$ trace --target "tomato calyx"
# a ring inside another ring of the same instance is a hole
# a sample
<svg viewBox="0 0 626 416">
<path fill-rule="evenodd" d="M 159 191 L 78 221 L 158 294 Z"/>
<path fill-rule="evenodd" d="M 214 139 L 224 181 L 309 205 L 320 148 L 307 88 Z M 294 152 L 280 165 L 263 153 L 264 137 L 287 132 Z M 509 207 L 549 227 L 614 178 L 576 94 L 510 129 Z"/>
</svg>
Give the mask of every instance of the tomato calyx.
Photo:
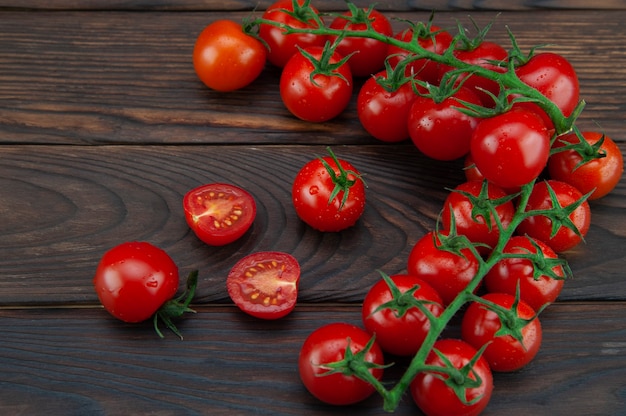
<svg viewBox="0 0 626 416">
<path fill-rule="evenodd" d="M 414 286 L 402 293 L 400 290 L 390 277 L 389 275 L 379 270 L 381 276 L 387 285 L 392 296 L 391 300 L 380 305 L 372 311 L 371 315 L 386 309 L 392 310 L 395 316 L 398 318 L 405 316 L 408 311 L 413 308 L 419 309 L 427 318 L 432 323 L 436 318 L 432 313 L 425 305 L 431 304 L 435 304 L 439 305 L 439 303 L 423 299 L 419 299 L 415 297 L 415 292 L 421 288 L 418 284 Z"/>
<path fill-rule="evenodd" d="M 332 14 L 332 16 L 341 18 L 341 19 L 346 21 L 344 28 L 346 28 L 351 25 L 358 25 L 362 24 L 366 25 L 369 30 L 374 30 L 372 23 L 374 22 L 375 18 L 371 17 L 372 11 L 374 10 L 374 6 L 370 5 L 368 9 L 365 9 L 358 7 L 353 3 L 347 1 L 348 13 L 346 14 Z"/>
<path fill-rule="evenodd" d="M 382 365 L 367 360 L 367 355 L 372 348 L 375 342 L 375 336 L 372 336 L 363 349 L 353 353 L 351 347 L 351 337 L 346 338 L 347 344 L 344 353 L 344 358 L 334 362 L 317 364 L 323 369 L 328 370 L 317 375 L 321 377 L 339 373 L 345 376 L 354 376 L 359 378 L 374 385 L 378 385 L 378 380 L 372 375 L 371 370 L 376 369 L 384 369 L 393 365 L 393 363 Z"/>
<path fill-rule="evenodd" d="M 310 53 L 298 46 L 298 49 L 303 56 L 310 62 L 313 67 L 309 77 L 312 84 L 319 88 L 323 88 L 314 80 L 317 75 L 321 75 L 331 77 L 337 77 L 343 80 L 346 84 L 350 85 L 350 81 L 342 74 L 337 70 L 345 64 L 354 53 L 351 54 L 344 57 L 335 63 L 331 63 L 334 54 L 337 46 L 345 36 L 345 33 L 336 39 L 334 43 L 326 42 L 319 59 L 317 59 Z"/>
<path fill-rule="evenodd" d="M 557 141 L 563 144 L 563 146 L 555 147 L 551 149 L 551 155 L 561 152 L 571 150 L 575 151 L 581 158 L 580 162 L 572 169 L 572 172 L 589 162 L 606 157 L 607 153 L 602 147 L 606 139 L 606 135 L 602 134 L 599 140 L 593 144 L 589 143 L 583 136 L 578 127 L 574 126 L 573 131 L 578 139 L 578 143 L 572 143 L 564 140 L 560 140 L 556 137 Z"/>
<path fill-rule="evenodd" d="M 546 256 L 539 244 L 529 237 L 530 244 L 535 248 L 535 253 L 523 247 L 518 247 L 526 253 L 500 253 L 500 259 L 526 259 L 530 261 L 533 267 L 533 279 L 536 281 L 540 280 L 542 276 L 546 276 L 556 280 L 564 280 L 573 277 L 573 273 L 567 261 L 561 258 L 554 258 Z M 554 269 L 560 269 L 563 271 L 563 275 L 558 274 Z"/>
<path fill-rule="evenodd" d="M 329 196 L 328 205 L 330 205 L 334 199 L 338 196 L 341 191 L 343 194 L 340 205 L 338 209 L 340 212 L 348 199 L 350 188 L 358 181 L 362 181 L 365 186 L 365 181 L 363 180 L 362 175 L 352 170 L 348 170 L 344 169 L 336 156 L 329 146 L 326 149 L 331 157 L 339 172 L 340 173 L 336 173 L 334 168 L 325 160 L 321 157 L 318 158 L 327 171 L 334 185 L 333 190 Z M 356 178 L 354 179 L 349 179 L 350 174 Z"/>
<path fill-rule="evenodd" d="M 198 271 L 194 270 L 189 274 L 187 278 L 185 291 L 178 297 L 170 300 L 165 303 L 158 309 L 153 318 L 153 322 L 154 328 L 160 338 L 165 338 L 159 327 L 159 321 L 163 322 L 167 328 L 173 332 L 182 340 L 183 336 L 172 321 L 172 318 L 176 318 L 181 316 L 185 313 L 195 313 L 195 310 L 191 309 L 189 306 L 195 294 L 198 280 Z"/>
</svg>

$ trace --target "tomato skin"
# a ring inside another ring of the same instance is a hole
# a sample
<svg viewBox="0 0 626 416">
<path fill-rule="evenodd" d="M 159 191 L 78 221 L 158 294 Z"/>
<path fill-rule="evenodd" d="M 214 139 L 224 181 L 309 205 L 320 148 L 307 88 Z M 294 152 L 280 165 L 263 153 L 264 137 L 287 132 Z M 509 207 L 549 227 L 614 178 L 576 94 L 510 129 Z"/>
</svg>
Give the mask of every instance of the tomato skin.
<svg viewBox="0 0 626 416">
<path fill-rule="evenodd" d="M 558 253 L 568 250 L 579 244 L 583 239 L 572 230 L 561 225 L 556 234 L 552 237 L 552 221 L 546 216 L 537 215 L 524 219 L 516 229 L 516 233 L 529 236 L 541 240 Z M 526 207 L 526 211 L 552 208 L 552 201 L 548 189 L 548 185 L 555 192 L 560 205 L 564 207 L 573 204 L 584 196 L 578 189 L 564 182 L 549 180 L 535 183 Z M 568 216 L 584 238 L 587 233 L 591 222 L 591 213 L 589 203 L 585 201 Z"/>
<path fill-rule="evenodd" d="M 599 199 L 609 193 L 618 185 L 623 173 L 623 156 L 619 148 L 610 137 L 604 135 L 604 141 L 599 149 L 605 152 L 606 156 L 602 158 L 597 158 L 578 166 L 582 159 L 579 153 L 574 150 L 567 150 L 552 154 L 548 162 L 548 169 L 550 178 L 571 184 L 584 194 L 594 191 L 587 200 Z M 567 143 L 575 144 L 579 141 L 575 133 L 569 133 L 558 137 L 552 149 L 561 148 Z M 581 132 L 586 142 L 593 146 L 603 137 L 602 133 L 589 131 Z"/>
<path fill-rule="evenodd" d="M 365 209 L 365 187 L 362 181 L 357 179 L 355 175 L 348 173 L 348 180 L 356 180 L 353 186 L 349 188 L 349 195 L 343 206 L 341 206 L 345 191 L 341 191 L 329 204 L 330 197 L 335 186 L 332 178 L 320 159 L 313 159 L 304 165 L 295 177 L 292 189 L 292 201 L 298 217 L 312 227 L 323 232 L 338 232 L 354 225 L 362 215 Z M 346 171 L 352 171 L 359 174 L 358 170 L 349 162 L 342 159 L 338 159 L 340 165 Z M 331 156 L 321 158 L 332 167 L 335 173 L 339 175 L 339 168 Z"/>
<path fill-rule="evenodd" d="M 480 105 L 480 100 L 476 94 L 467 88 L 461 87 L 453 96 L 445 99 L 439 103 L 430 98 L 419 96 L 415 99 L 411 107 L 407 123 L 410 136 L 413 142 L 420 151 L 429 157 L 437 160 L 448 161 L 457 159 L 464 156 L 469 152 L 472 135 L 478 123 L 478 119 L 458 111 L 458 107 L 465 107 L 458 100 Z"/>
<path fill-rule="evenodd" d="M 396 91 L 388 92 L 375 79 L 379 77 L 387 78 L 386 71 L 381 71 L 374 77 L 367 79 L 361 88 L 357 97 L 357 111 L 360 122 L 367 132 L 380 141 L 392 143 L 403 141 L 409 138 L 407 120 L 411 106 L 417 97 L 410 83 L 406 83 L 401 86 Z"/>
<path fill-rule="evenodd" d="M 261 24 L 259 27 L 259 36 L 266 42 L 269 49 L 268 54 L 268 61 L 274 65 L 280 68 L 284 67 L 288 61 L 298 50 L 298 46 L 302 48 L 307 48 L 313 46 L 323 47 L 326 41 L 326 36 L 310 34 L 294 34 L 285 35 L 281 28 L 267 24 Z M 283 24 L 293 28 L 317 28 L 317 23 L 312 19 L 308 20 L 306 24 L 285 12 L 285 11 L 294 12 L 293 0 L 278 0 L 266 9 L 262 17 L 264 20 L 268 20 Z M 309 5 L 314 12 L 318 13 L 317 9 Z M 305 0 L 299 0 L 298 4 L 302 5 Z"/>
<path fill-rule="evenodd" d="M 486 360 L 481 355 L 472 368 L 482 382 L 478 387 L 466 389 L 466 400 L 471 401 L 480 397 L 476 402 L 470 405 L 466 404 L 459 399 L 451 388 L 447 386 L 445 382 L 431 373 L 422 372 L 417 375 L 410 386 L 411 395 L 419 408 L 426 416 L 454 416 L 458 415 L 473 416 L 480 414 L 489 403 L 493 389 L 493 376 Z M 477 350 L 462 340 L 454 339 L 443 339 L 436 342 L 433 348 L 439 351 L 458 369 L 467 365 L 476 354 Z M 426 364 L 445 367 L 444 363 L 432 350 L 426 360 Z M 445 378 L 444 374 L 439 375 Z"/>
<path fill-rule="evenodd" d="M 380 41 L 369 38 L 350 37 L 348 32 L 345 38 L 341 40 L 337 48 L 337 52 L 343 56 L 347 56 L 354 53 L 349 59 L 348 63 L 354 77 L 363 77 L 368 76 L 380 70 L 384 66 L 384 62 L 387 56 L 387 44 Z M 368 15 L 369 19 L 373 19 L 370 24 L 375 31 L 386 36 L 393 36 L 393 30 L 391 24 L 385 15 L 372 8 Z M 347 11 L 342 15 L 338 16 L 330 23 L 330 28 L 335 29 L 350 31 L 359 31 L 367 29 L 367 24 L 363 23 L 352 23 L 342 16 L 353 17 L 352 11 Z M 331 37 L 331 42 L 335 41 L 337 37 Z"/>
<path fill-rule="evenodd" d="M 470 148 L 471 156 L 477 168 L 486 179 L 505 189 L 514 189 L 532 181 L 537 178 L 547 164 L 550 150 L 550 136 L 545 125 L 539 116 L 532 112 L 522 109 L 513 109 L 507 112 L 485 119 L 478 124 L 471 139 Z"/>
<path fill-rule="evenodd" d="M 200 186 L 189 191 L 183 198 L 183 206 L 187 223 L 199 239 L 209 245 L 220 246 L 231 243 L 242 237 L 252 225 L 256 216 L 256 204 L 254 198 L 245 190 L 234 185 L 222 183 L 212 183 Z"/>
<path fill-rule="evenodd" d="M 445 307 L 452 302 L 457 295 L 467 286 L 477 273 L 479 265 L 478 260 L 467 247 L 461 251 L 463 256 L 441 249 L 441 241 L 434 232 L 430 231 L 417 241 L 410 253 L 407 268 L 408 273 L 424 280 L 438 292 L 442 299 Z M 448 231 L 439 232 L 445 235 Z"/>
<path fill-rule="evenodd" d="M 281 98 L 287 109 L 295 116 L 303 120 L 313 122 L 322 122 L 327 121 L 339 115 L 347 106 L 350 100 L 353 89 L 352 76 L 349 65 L 345 63 L 335 70 L 332 75 L 317 74 L 313 78 L 316 84 L 312 84 L 310 75 L 315 69 L 311 61 L 300 52 L 291 57 L 283 69 L 280 79 L 280 92 Z M 324 48 L 316 47 L 304 49 L 316 59 L 320 59 Z M 331 64 L 339 62 L 343 57 L 335 51 L 330 60 Z"/>
<path fill-rule="evenodd" d="M 387 308 L 377 311 L 379 307 L 393 300 L 393 296 L 387 283 L 382 279 L 370 288 L 363 301 L 362 318 L 367 331 L 376 336 L 376 341 L 384 352 L 401 356 L 413 356 L 421 346 L 430 329 L 430 323 L 427 317 L 416 307 L 409 308 L 404 315 L 398 316 L 397 311 Z M 416 299 L 434 302 L 423 305 L 436 317 L 440 316 L 443 310 L 441 297 L 429 284 L 416 276 L 397 274 L 389 277 L 403 294 L 416 286 L 420 287 L 412 294 Z"/>
<path fill-rule="evenodd" d="M 507 258 L 496 263 L 484 277 L 485 286 L 488 292 L 504 293 L 515 295 L 518 283 L 520 288 L 520 298 L 536 311 L 546 304 L 554 302 L 561 292 L 565 281 L 561 279 L 554 279 L 546 275 L 541 275 L 536 281 L 533 275 L 533 266 L 530 260 L 521 258 Z M 503 253 L 520 254 L 537 253 L 537 249 L 533 246 L 532 241 L 539 246 L 545 258 L 557 258 L 557 254 L 547 245 L 541 241 L 525 236 L 513 236 L 503 249 Z M 554 273 L 559 276 L 564 277 L 563 268 L 559 266 L 553 268 Z"/>
<path fill-rule="evenodd" d="M 179 283 L 178 267 L 165 251 L 147 242 L 125 242 L 112 248 L 105 253 L 98 264 L 93 281 L 95 289 L 101 303 L 108 312 L 115 317 L 125 322 L 134 323 L 143 321 L 153 316 L 158 309 L 167 301 L 175 296 Z"/>
<path fill-rule="evenodd" d="M 521 329 L 522 343 L 509 334 L 502 336 L 495 335 L 501 329 L 502 323 L 496 313 L 479 302 L 473 302 L 466 310 L 463 316 L 461 325 L 462 339 L 477 349 L 488 343 L 483 355 L 493 372 L 510 372 L 519 370 L 532 361 L 540 349 L 542 338 L 542 330 L 539 318 L 535 318 L 535 310 L 523 301 L 519 301 L 516 310 L 517 316 L 521 319 L 533 319 Z M 509 294 L 495 293 L 484 294 L 483 299 L 494 303 L 511 311 L 516 297 Z"/>
<path fill-rule="evenodd" d="M 236 305 L 244 312 L 255 317 L 269 320 L 282 318 L 288 314 L 295 308 L 300 276 L 300 265 L 294 257 L 287 253 L 272 251 L 274 252 L 256 252 L 248 255 L 238 261 L 232 268 L 228 275 L 226 283 L 228 294 Z"/>
<path fill-rule="evenodd" d="M 351 351 L 355 353 L 362 351 L 371 338 L 370 334 L 355 325 L 340 322 L 325 325 L 311 333 L 302 345 L 299 357 L 299 372 L 301 380 L 309 392 L 318 399 L 326 403 L 336 405 L 347 405 L 356 403 L 365 399 L 375 392 L 374 386 L 352 375 L 347 376 L 340 373 L 322 375 L 328 371 L 322 365 L 343 360 L 349 342 Z M 373 345 L 366 355 L 366 361 L 380 365 L 384 364 L 383 352 L 375 341 Z M 373 376 L 380 380 L 383 374 L 383 368 L 375 368 L 370 370 Z"/>
<path fill-rule="evenodd" d="M 499 237 L 499 230 L 496 224 L 495 218 L 491 215 L 490 223 L 492 224 L 490 228 L 483 215 L 479 215 L 475 220 L 472 216 L 474 205 L 468 197 L 458 192 L 459 191 L 478 197 L 481 193 L 483 185 L 483 181 L 467 181 L 457 186 L 447 197 L 444 204 L 441 216 L 441 221 L 444 229 L 449 229 L 452 215 L 454 214 L 456 230 L 459 235 L 465 235 L 471 242 L 485 244 L 492 248 L 497 244 Z M 498 217 L 504 228 L 508 227 L 512 220 L 515 213 L 515 208 L 512 202 L 508 201 L 495 207 Z M 507 193 L 496 185 L 489 183 L 487 185 L 487 194 L 490 200 L 494 200 L 505 197 Z M 478 247 L 479 252 L 483 252 L 484 248 Z"/>
<path fill-rule="evenodd" d="M 232 20 L 217 20 L 204 28 L 197 38 L 193 52 L 193 63 L 196 74 L 206 86 L 217 91 L 226 92 L 236 90 L 247 86 L 259 76 L 265 66 L 267 53 L 265 46 L 258 40 L 244 33 L 241 26 Z"/>
</svg>

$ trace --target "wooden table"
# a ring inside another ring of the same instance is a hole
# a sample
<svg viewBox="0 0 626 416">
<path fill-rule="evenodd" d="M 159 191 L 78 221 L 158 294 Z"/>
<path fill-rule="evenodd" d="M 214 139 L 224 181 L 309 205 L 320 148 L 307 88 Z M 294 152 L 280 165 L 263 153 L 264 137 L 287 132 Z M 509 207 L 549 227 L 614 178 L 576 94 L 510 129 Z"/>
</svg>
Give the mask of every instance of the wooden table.
<svg viewBox="0 0 626 416">
<path fill-rule="evenodd" d="M 238 92 L 222 94 L 208 90 L 197 80 L 190 59 L 195 38 L 204 26 L 219 18 L 242 19 L 257 2 L 239 1 L 121 1 L 24 0 L 20 2 L 0 1 L 0 415 L 191 414 L 362 414 L 382 414 L 382 404 L 377 396 L 349 409 L 325 406 L 310 396 L 299 381 L 296 360 L 302 342 L 313 329 L 332 321 L 360 322 L 360 303 L 367 290 L 379 277 L 377 269 L 392 273 L 403 271 L 408 254 L 415 241 L 432 228 L 447 191 L 463 180 L 459 162 L 440 163 L 427 160 L 408 142 L 390 146 L 370 138 L 358 124 L 354 99 L 341 117 L 323 124 L 304 123 L 289 115 L 279 100 L 277 70 L 269 67 L 254 84 Z M 564 253 L 574 273 L 558 301 L 543 313 L 544 343 L 536 361 L 519 373 L 495 375 L 495 394 L 485 415 L 613 415 L 626 413 L 626 212 L 626 182 L 622 181 L 611 195 L 592 203 L 592 225 L 585 245 Z M 564 54 L 576 67 L 587 107 L 578 124 L 585 129 L 598 129 L 598 125 L 625 150 L 626 86 L 626 12 L 622 0 L 593 1 L 594 10 L 570 9 L 588 2 L 553 1 L 546 10 L 542 2 L 419 2 L 391 1 L 378 3 L 391 17 L 427 20 L 430 7 L 440 8 L 435 22 L 454 28 L 456 18 L 469 25 L 468 14 L 482 25 L 497 19 L 488 39 L 506 43 L 508 24 L 523 48 L 551 42 L 550 50 Z M 177 322 L 185 341 L 169 333 L 159 340 L 150 324 L 122 324 L 100 308 L 91 281 L 99 257 L 112 246 L 130 240 L 148 240 L 169 252 L 183 273 L 200 269 L 200 286 L 194 305 L 198 315 Z M 327 144 L 367 174 L 367 211 L 357 225 L 345 232 L 321 234 L 299 222 L 290 203 L 291 182 L 299 168 L 311 158 L 323 154 Z M 228 270 L 242 255 L 261 250 L 287 251 L 298 258 L 303 270 L 298 307 L 290 316 L 275 322 L 257 320 L 241 313 L 229 300 L 224 283 Z M 249 189 L 258 202 L 258 218 L 244 239 L 216 249 L 202 244 L 188 228 L 182 215 L 181 198 L 192 186 L 223 180 Z M 407 395 L 396 414 L 415 414 L 419 412 Z M 344 6 L 338 2 L 318 1 L 322 11 Z M 468 11 L 475 3 L 484 9 Z M 389 370 L 390 379 L 400 371 Z"/>
</svg>

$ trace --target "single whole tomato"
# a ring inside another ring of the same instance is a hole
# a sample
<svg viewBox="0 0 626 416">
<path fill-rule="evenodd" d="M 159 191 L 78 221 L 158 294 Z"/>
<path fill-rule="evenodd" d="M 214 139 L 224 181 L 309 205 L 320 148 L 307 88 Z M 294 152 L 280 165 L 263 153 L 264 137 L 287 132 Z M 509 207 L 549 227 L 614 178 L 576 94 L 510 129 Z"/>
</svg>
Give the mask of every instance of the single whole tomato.
<svg viewBox="0 0 626 416">
<path fill-rule="evenodd" d="M 298 47 L 303 48 L 314 46 L 322 47 L 326 42 L 326 36 L 319 35 L 308 33 L 299 33 L 285 34 L 285 29 L 266 23 L 259 25 L 259 36 L 267 44 L 268 50 L 268 61 L 277 67 L 282 68 L 294 54 L 298 52 Z M 267 8 L 262 17 L 265 20 L 271 21 L 285 25 L 291 28 L 301 29 L 308 28 L 317 28 L 323 21 L 317 9 L 308 4 L 305 5 L 305 0 L 300 0 L 296 3 L 292 0 L 278 0 Z"/>
<path fill-rule="evenodd" d="M 256 204 L 254 198 L 245 190 L 234 185 L 222 183 L 210 183 L 190 190 L 183 198 L 183 206 L 187 223 L 199 239 L 212 246 L 219 246 L 231 243 L 243 236 L 253 223 L 256 216 Z"/>
<path fill-rule="evenodd" d="M 437 291 L 441 297 L 445 306 L 451 303 L 458 294 L 463 291 L 476 275 L 479 265 L 478 260 L 468 247 L 461 249 L 459 254 L 445 249 L 449 231 L 444 230 L 438 233 L 431 231 L 418 240 L 410 252 L 407 267 L 408 273 L 424 280 Z"/>
<path fill-rule="evenodd" d="M 314 159 L 305 164 L 297 174 L 292 187 L 292 201 L 296 212 L 300 219 L 317 230 L 327 232 L 337 232 L 354 225 L 364 212 L 365 206 L 365 185 L 358 170 L 351 163 L 336 157 L 329 148 L 330 156 Z"/>
<path fill-rule="evenodd" d="M 418 277 L 404 274 L 397 274 L 382 279 L 372 286 L 364 298 L 362 309 L 362 318 L 367 331 L 376 336 L 376 341 L 384 352 L 402 356 L 413 356 L 420 348 L 430 329 L 430 321 L 416 304 L 421 303 L 433 316 L 438 317 L 443 312 L 442 299 L 433 287 Z"/>
<path fill-rule="evenodd" d="M 574 149 L 560 151 L 551 155 L 548 164 L 550 178 L 571 184 L 584 194 L 592 192 L 588 199 L 592 200 L 600 198 L 611 192 L 617 185 L 621 179 L 623 172 L 623 157 L 619 148 L 611 138 L 598 132 L 586 131 L 581 133 L 586 145 L 581 147 L 580 152 Z M 558 137 L 553 146 L 554 151 L 580 142 L 576 133 L 569 133 Z"/>
<path fill-rule="evenodd" d="M 205 85 L 212 89 L 223 92 L 233 91 L 247 86 L 259 76 L 265 66 L 267 53 L 265 46 L 257 39 L 243 32 L 241 25 L 231 20 L 217 20 L 204 28 L 197 38 L 193 52 L 193 63 L 196 74 Z"/>
<path fill-rule="evenodd" d="M 534 112 L 522 109 L 513 109 L 504 113 L 482 120 L 475 129 L 470 144 L 471 156 L 477 168 L 486 179 L 505 189 L 514 189 L 535 180 L 546 166 L 550 151 L 550 135 L 545 125 L 539 116 Z"/>
<path fill-rule="evenodd" d="M 571 249 L 580 243 L 589 230 L 591 219 L 591 212 L 589 204 L 586 200 L 576 206 L 583 197 L 582 193 L 573 186 L 561 181 L 549 180 L 538 182 L 534 185 L 526 207 L 525 211 L 557 209 L 563 213 L 555 221 L 544 215 L 534 215 L 523 220 L 515 231 L 519 234 L 526 235 L 541 240 L 558 253 Z M 565 226 L 565 222 L 560 218 L 567 218 L 578 232 Z M 569 215 L 565 215 L 561 207 L 565 208 L 570 206 L 575 207 Z M 558 206 L 553 205 L 551 192 L 553 192 Z"/>
<path fill-rule="evenodd" d="M 326 365 L 346 360 L 348 348 L 351 353 L 348 357 L 364 351 L 364 361 L 377 366 L 368 370 L 374 377 L 380 380 L 383 375 L 384 356 L 382 351 L 375 341 L 367 351 L 366 347 L 371 339 L 371 335 L 355 325 L 340 322 L 328 324 L 319 328 L 310 334 L 302 345 L 299 357 L 299 374 L 304 385 L 311 394 L 323 402 L 335 405 L 345 405 L 357 403 L 372 395 L 375 391 L 373 386 L 352 374 L 346 374 L 339 372 L 327 374 L 330 370 Z"/>
<path fill-rule="evenodd" d="M 296 305 L 298 288 L 300 276 L 300 265 L 294 257 L 287 253 L 275 252 L 255 252 L 244 257 L 233 266 L 227 277 L 226 285 L 229 296 L 241 310 L 252 316 L 263 319 L 276 319 L 284 317 L 292 311 Z"/>
<path fill-rule="evenodd" d="M 540 271 L 535 278 L 535 268 L 531 259 L 521 258 L 504 258 L 494 265 L 484 277 L 484 283 L 488 292 L 505 293 L 515 296 L 519 284 L 520 299 L 537 311 L 541 309 L 545 304 L 554 302 L 561 292 L 564 284 L 565 272 L 561 265 L 556 265 L 550 269 L 550 275 Z M 557 259 L 557 254 L 547 245 L 541 241 L 525 236 L 514 236 L 508 241 L 503 250 L 504 254 L 515 254 L 526 255 L 530 253 L 540 253 L 543 258 L 542 262 L 545 263 L 549 260 Z"/>
<path fill-rule="evenodd" d="M 540 349 L 542 338 L 542 331 L 541 324 L 534 309 L 523 301 L 517 299 L 517 307 L 513 310 L 516 299 L 514 295 L 499 293 L 488 293 L 481 299 L 503 309 L 494 309 L 481 302 L 473 302 L 464 313 L 461 325 L 462 339 L 479 350 L 483 345 L 488 344 L 483 354 L 492 371 L 503 372 L 510 372 L 519 370 L 532 361 Z"/>
<path fill-rule="evenodd" d="M 347 106 L 351 98 L 353 87 L 353 81 L 351 71 L 347 62 L 340 63 L 344 57 L 340 54 L 324 47 L 311 47 L 301 50 L 290 58 L 281 73 L 279 89 L 282 101 L 288 110 L 295 116 L 303 120 L 313 122 L 322 122 L 327 121 L 339 115 Z M 335 64 L 340 64 L 336 68 Z"/>
<path fill-rule="evenodd" d="M 384 62 L 387 56 L 387 44 L 377 40 L 365 37 L 350 37 L 350 31 L 361 31 L 370 28 L 379 33 L 390 37 L 393 36 L 393 29 L 390 22 L 384 14 L 372 8 L 366 9 L 362 9 L 353 7 L 342 15 L 337 16 L 330 24 L 331 29 L 346 30 L 346 35 L 340 42 L 337 47 L 337 52 L 343 56 L 351 55 L 348 62 L 353 76 L 358 77 L 365 77 L 377 72 L 384 66 Z M 332 42 L 336 41 L 336 37 L 331 37 Z"/>
<path fill-rule="evenodd" d="M 164 303 L 173 298 L 178 288 L 179 282 L 179 276 L 178 267 L 165 251 L 147 242 L 125 242 L 114 247 L 105 253 L 98 264 L 93 281 L 94 287 L 100 301 L 106 310 L 115 317 L 125 322 L 134 323 L 146 320 L 154 315 Z"/>
<path fill-rule="evenodd" d="M 386 142 L 399 142 L 409 138 L 407 121 L 412 104 L 418 95 L 413 91 L 412 84 L 407 82 L 390 91 L 380 84 L 388 79 L 387 71 L 381 71 L 375 77 L 371 77 L 366 80 L 361 88 L 357 97 L 357 113 L 361 124 L 367 132 L 377 139 Z"/>
<path fill-rule="evenodd" d="M 433 349 L 427 357 L 425 364 L 434 366 L 460 369 L 471 365 L 471 369 L 466 376 L 460 370 L 455 377 L 433 371 L 418 373 L 410 386 L 411 395 L 418 407 L 428 416 L 474 416 L 479 414 L 485 409 L 489 402 L 493 391 L 493 375 L 486 360 L 481 355 L 472 366 L 471 361 L 477 355 L 477 349 L 462 340 L 454 339 L 441 339 L 435 343 Z M 436 350 L 448 360 L 449 364 L 433 351 Z M 462 399 L 455 393 L 455 389 L 460 388 Z"/>
</svg>

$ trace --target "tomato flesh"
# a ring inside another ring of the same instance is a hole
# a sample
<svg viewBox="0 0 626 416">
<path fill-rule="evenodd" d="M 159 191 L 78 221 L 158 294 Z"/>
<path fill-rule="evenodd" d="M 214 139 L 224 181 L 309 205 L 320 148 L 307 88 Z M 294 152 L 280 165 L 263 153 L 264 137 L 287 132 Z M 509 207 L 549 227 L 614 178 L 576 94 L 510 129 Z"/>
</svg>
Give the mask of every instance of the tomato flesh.
<svg viewBox="0 0 626 416">
<path fill-rule="evenodd" d="M 265 319 L 278 319 L 290 313 L 295 308 L 300 274 L 300 267 L 298 261 L 288 253 L 278 252 L 255 252 L 243 258 L 233 266 L 227 278 L 227 291 L 234 303 L 243 311 L 254 317 Z"/>
</svg>

